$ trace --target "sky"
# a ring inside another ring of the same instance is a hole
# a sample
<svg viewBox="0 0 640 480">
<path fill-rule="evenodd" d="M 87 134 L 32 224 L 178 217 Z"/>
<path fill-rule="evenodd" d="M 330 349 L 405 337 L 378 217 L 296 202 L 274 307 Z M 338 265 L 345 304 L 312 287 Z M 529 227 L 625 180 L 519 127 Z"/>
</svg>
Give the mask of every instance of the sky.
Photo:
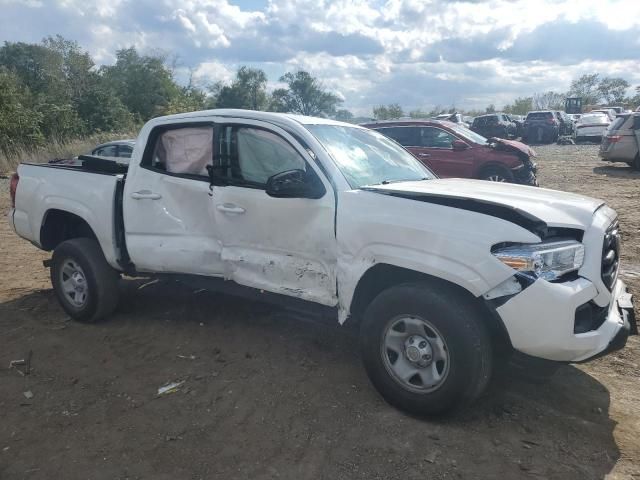
<svg viewBox="0 0 640 480">
<path fill-rule="evenodd" d="M 341 0 L 0 0 L 0 41 L 38 42 L 47 36 L 58 34 L 77 42 L 91 53 L 97 64 L 113 64 L 116 50 L 132 46 L 144 53 L 162 52 L 177 60 L 177 76 L 184 81 L 192 71 L 194 80 L 202 86 L 215 81 L 230 81 L 239 66 L 246 65 L 263 69 L 269 77 L 269 90 L 280 86 L 278 79 L 286 71 L 306 69 L 321 80 L 325 87 L 344 99 L 344 107 L 359 115 L 370 115 L 373 105 L 398 103 L 407 111 L 415 109 L 429 110 L 435 106 L 477 109 L 492 104 L 500 107 L 518 97 L 549 90 L 566 91 L 572 79 L 586 73 L 625 77 L 633 86 L 640 85 L 640 0 L 393 0 L 381 1 Z"/>
</svg>

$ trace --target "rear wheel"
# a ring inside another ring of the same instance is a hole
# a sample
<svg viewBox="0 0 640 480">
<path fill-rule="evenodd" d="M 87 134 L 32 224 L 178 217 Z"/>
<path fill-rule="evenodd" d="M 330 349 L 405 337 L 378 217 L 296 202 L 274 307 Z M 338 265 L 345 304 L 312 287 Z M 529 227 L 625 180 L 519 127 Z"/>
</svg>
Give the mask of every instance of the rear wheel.
<svg viewBox="0 0 640 480">
<path fill-rule="evenodd" d="M 387 402 L 410 413 L 421 415 L 433 415 L 440 414 L 473 401 L 484 391 L 490 377 L 492 357 L 490 340 L 477 310 L 467 298 L 454 292 L 440 289 L 436 290 L 425 284 L 405 284 L 392 287 L 379 294 L 366 310 L 360 332 L 362 358 L 369 377 L 376 388 Z"/>
<path fill-rule="evenodd" d="M 631 165 L 634 169 L 639 170 L 640 170 L 640 153 L 638 153 L 635 158 L 633 163 Z"/>
<path fill-rule="evenodd" d="M 504 168 L 500 167 L 488 167 L 482 171 L 479 178 L 483 180 L 491 181 L 496 182 L 506 182 L 510 183 L 514 181 L 513 173 Z"/>
<path fill-rule="evenodd" d="M 118 289 L 119 274 L 107 262 L 97 241 L 89 238 L 77 238 L 62 242 L 54 251 L 51 266 L 51 279 L 54 290 L 63 309 L 75 320 L 86 322 L 94 322 L 107 316 L 117 307 L 119 294 Z"/>
</svg>

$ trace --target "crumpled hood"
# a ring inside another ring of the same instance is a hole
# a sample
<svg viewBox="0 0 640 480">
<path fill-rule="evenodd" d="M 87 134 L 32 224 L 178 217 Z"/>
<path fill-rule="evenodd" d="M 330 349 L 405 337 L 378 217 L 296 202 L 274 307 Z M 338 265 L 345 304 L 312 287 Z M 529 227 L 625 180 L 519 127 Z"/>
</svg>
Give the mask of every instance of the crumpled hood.
<svg viewBox="0 0 640 480">
<path fill-rule="evenodd" d="M 536 157 L 536 152 L 532 148 L 525 144 L 521 142 L 513 140 L 509 140 L 495 137 L 490 138 L 490 142 L 497 144 L 497 149 L 504 150 L 513 150 L 518 151 L 525 154 L 530 157 Z"/>
<path fill-rule="evenodd" d="M 594 213 L 604 202 L 590 197 L 548 189 L 511 184 L 467 179 L 436 179 L 424 181 L 403 182 L 367 187 L 368 191 L 375 191 L 414 200 L 430 201 L 444 205 L 450 200 L 454 208 L 465 208 L 464 200 L 475 200 L 473 210 L 483 213 L 483 204 L 487 205 L 486 214 L 492 215 L 490 206 L 495 205 L 501 206 L 503 211 L 513 210 L 527 214 L 545 223 L 551 227 L 559 227 L 585 229 L 591 224 Z"/>
</svg>

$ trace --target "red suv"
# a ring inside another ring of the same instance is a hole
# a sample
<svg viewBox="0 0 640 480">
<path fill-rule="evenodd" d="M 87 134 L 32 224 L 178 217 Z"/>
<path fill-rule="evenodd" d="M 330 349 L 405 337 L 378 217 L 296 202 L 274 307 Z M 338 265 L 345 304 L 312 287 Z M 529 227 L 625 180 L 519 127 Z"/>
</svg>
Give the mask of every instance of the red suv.
<svg viewBox="0 0 640 480">
<path fill-rule="evenodd" d="M 404 121 L 386 121 L 361 125 L 373 129 L 398 142 L 440 177 L 473 178 L 492 181 L 516 183 L 537 186 L 536 174 L 536 164 L 530 159 L 536 155 L 531 148 L 520 142 L 496 138 L 488 139 L 462 126 L 451 122 L 434 120 L 408 120 Z"/>
</svg>

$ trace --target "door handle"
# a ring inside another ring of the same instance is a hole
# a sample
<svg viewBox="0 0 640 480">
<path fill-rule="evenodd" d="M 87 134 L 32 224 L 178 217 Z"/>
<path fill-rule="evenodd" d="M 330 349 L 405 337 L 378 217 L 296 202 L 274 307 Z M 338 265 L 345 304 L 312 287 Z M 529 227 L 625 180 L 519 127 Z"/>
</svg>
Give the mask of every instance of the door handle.
<svg viewBox="0 0 640 480">
<path fill-rule="evenodd" d="M 419 153 L 418 156 L 421 157 L 429 157 L 432 155 L 428 153 Z"/>
<path fill-rule="evenodd" d="M 226 203 L 222 204 L 219 204 L 216 206 L 217 210 L 218 210 L 225 213 L 236 214 L 240 214 L 245 213 L 245 209 L 234 204 Z"/>
<path fill-rule="evenodd" d="M 152 192 L 148 190 L 142 190 L 140 191 L 131 193 L 130 197 L 137 200 L 142 199 L 144 199 L 157 200 L 161 198 L 161 195 L 157 193 Z"/>
</svg>

